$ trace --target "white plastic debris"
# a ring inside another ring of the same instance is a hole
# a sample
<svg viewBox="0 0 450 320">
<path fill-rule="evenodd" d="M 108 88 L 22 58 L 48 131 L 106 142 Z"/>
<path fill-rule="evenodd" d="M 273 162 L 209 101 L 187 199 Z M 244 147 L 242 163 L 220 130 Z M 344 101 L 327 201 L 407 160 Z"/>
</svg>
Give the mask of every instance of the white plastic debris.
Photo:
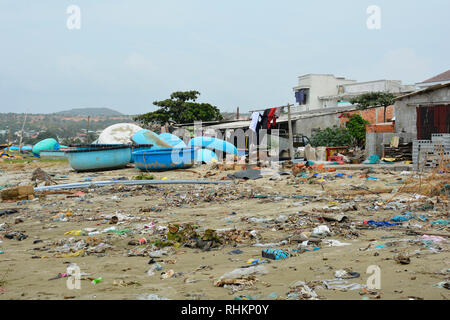
<svg viewBox="0 0 450 320">
<path fill-rule="evenodd" d="M 257 275 L 267 274 L 268 272 L 266 268 L 263 266 L 259 265 L 257 266 L 253 266 L 246 268 L 238 268 L 230 272 L 226 273 L 219 278 L 219 280 L 226 279 L 234 279 L 241 278 L 246 276 Z"/>
<path fill-rule="evenodd" d="M 327 228 L 329 227 L 325 225 L 321 225 L 313 229 L 313 234 L 317 235 L 324 234 L 330 234 L 331 232 L 329 228 Z"/>
<path fill-rule="evenodd" d="M 137 300 L 171 300 L 165 297 L 159 297 L 158 295 L 154 294 L 149 294 L 147 295 L 142 295 L 138 296 Z"/>
<path fill-rule="evenodd" d="M 323 240 L 324 243 L 327 244 L 332 247 L 337 247 L 351 245 L 350 243 L 345 243 L 338 241 L 340 240 L 326 239 L 328 240 Z"/>
<path fill-rule="evenodd" d="M 346 271 L 342 269 L 335 271 L 335 277 L 337 278 L 341 278 L 347 275 L 347 271 Z"/>
<path fill-rule="evenodd" d="M 288 241 L 284 240 L 283 241 L 276 243 L 265 243 L 267 244 L 261 243 L 257 243 L 252 246 L 261 247 L 274 247 L 284 245 L 288 243 Z"/>
<path fill-rule="evenodd" d="M 280 215 L 280 216 L 276 218 L 276 222 L 281 223 L 287 222 L 288 221 L 288 217 L 283 215 Z"/>
<path fill-rule="evenodd" d="M 163 256 L 163 255 L 167 255 L 169 253 L 165 250 L 155 250 L 157 251 L 153 251 L 149 253 L 149 256 L 152 258 L 159 258 Z"/>
<path fill-rule="evenodd" d="M 349 283 L 348 281 L 339 279 L 333 279 L 329 280 L 323 280 L 322 282 L 325 288 L 329 290 L 335 289 L 352 290 L 360 290 L 366 287 L 366 286 L 356 283 Z"/>
</svg>

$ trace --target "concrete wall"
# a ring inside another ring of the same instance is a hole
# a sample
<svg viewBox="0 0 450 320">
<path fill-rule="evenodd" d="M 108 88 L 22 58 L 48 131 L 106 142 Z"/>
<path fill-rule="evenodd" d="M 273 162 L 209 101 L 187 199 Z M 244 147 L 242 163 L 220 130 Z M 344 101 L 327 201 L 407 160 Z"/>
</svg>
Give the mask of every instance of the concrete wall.
<svg viewBox="0 0 450 320">
<path fill-rule="evenodd" d="M 395 106 L 395 119 L 396 117 L 395 126 L 396 132 L 401 133 L 410 133 L 415 140 L 417 137 L 417 113 L 416 108 L 420 105 L 426 105 L 444 103 L 450 103 L 450 87 L 445 88 L 441 88 L 433 91 L 418 94 L 401 99 L 396 101 Z"/>
<path fill-rule="evenodd" d="M 413 141 L 413 135 L 409 133 L 366 133 L 366 141 L 365 150 L 366 158 L 373 154 L 377 155 L 381 158 L 383 154 L 384 145 L 390 143 L 392 137 L 397 136 L 401 138 L 401 143 L 409 143 Z"/>
<path fill-rule="evenodd" d="M 345 117 L 339 118 L 340 112 L 336 113 L 329 114 L 323 115 L 318 115 L 314 117 L 310 117 L 297 120 L 293 122 L 293 130 L 294 134 L 302 134 L 311 138 L 313 129 L 323 129 L 331 127 L 335 125 L 339 127 L 345 127 L 345 124 L 349 119 Z M 385 109 L 381 107 L 379 108 L 372 108 L 364 110 L 345 111 L 345 113 L 353 114 L 357 114 L 361 115 L 364 119 L 368 121 L 372 124 L 377 123 L 383 123 L 383 109 Z M 392 118 L 393 114 L 393 106 L 388 106 L 386 113 L 386 119 L 388 120 Z"/>
<path fill-rule="evenodd" d="M 402 85 L 401 81 L 393 80 L 377 80 L 379 81 L 374 81 L 350 84 L 344 86 L 345 93 L 350 93 L 355 94 L 353 93 L 374 92 L 379 92 L 377 91 L 386 92 L 397 93 L 401 92 Z"/>
<path fill-rule="evenodd" d="M 310 138 L 312 137 L 312 129 L 323 129 L 331 127 L 335 125 L 339 127 L 340 123 L 338 116 L 339 116 L 339 113 L 335 114 L 330 114 L 307 118 L 296 120 L 293 124 L 293 130 L 294 134 L 298 135 L 302 134 Z"/>
</svg>

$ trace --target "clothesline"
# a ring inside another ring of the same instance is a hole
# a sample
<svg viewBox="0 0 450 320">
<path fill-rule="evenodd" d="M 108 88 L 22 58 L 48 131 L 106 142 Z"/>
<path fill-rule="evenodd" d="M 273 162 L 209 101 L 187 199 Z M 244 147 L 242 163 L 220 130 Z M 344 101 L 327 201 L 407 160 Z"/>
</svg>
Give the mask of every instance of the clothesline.
<svg viewBox="0 0 450 320">
<path fill-rule="evenodd" d="M 264 111 L 268 109 L 271 109 L 272 107 L 268 108 L 260 109 L 253 110 L 250 110 L 249 113 Z M 283 108 L 284 111 L 284 108 L 288 107 L 288 105 L 284 105 L 284 106 L 273 107 L 276 108 Z M 289 106 L 293 106 L 291 103 Z"/>
</svg>

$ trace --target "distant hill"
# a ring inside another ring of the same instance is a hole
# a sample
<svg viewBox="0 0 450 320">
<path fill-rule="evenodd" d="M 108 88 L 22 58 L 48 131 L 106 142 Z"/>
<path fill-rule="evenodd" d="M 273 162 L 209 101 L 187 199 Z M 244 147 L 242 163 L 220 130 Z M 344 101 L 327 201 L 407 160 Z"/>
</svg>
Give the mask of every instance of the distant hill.
<svg viewBox="0 0 450 320">
<path fill-rule="evenodd" d="M 123 116 L 123 114 L 114 110 L 107 108 L 74 108 L 74 109 L 58 112 L 54 114 L 66 116 L 90 116 L 94 117 L 99 116 Z"/>
</svg>

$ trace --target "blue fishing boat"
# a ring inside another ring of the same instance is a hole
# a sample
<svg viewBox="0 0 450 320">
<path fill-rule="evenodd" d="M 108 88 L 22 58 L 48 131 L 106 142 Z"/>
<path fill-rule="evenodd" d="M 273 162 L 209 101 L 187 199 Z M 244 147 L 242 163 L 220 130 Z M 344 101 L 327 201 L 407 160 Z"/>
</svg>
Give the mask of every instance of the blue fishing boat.
<svg viewBox="0 0 450 320">
<path fill-rule="evenodd" d="M 70 164 L 75 171 L 96 171 L 117 169 L 126 167 L 131 160 L 132 149 L 132 145 L 117 145 L 113 146 L 107 145 L 104 146 L 100 145 L 96 145 L 95 148 L 86 148 L 74 150 L 70 150 L 65 152 Z"/>
<path fill-rule="evenodd" d="M 152 148 L 155 147 L 151 144 L 141 144 L 139 145 L 132 145 L 132 153 L 134 152 L 148 150 L 154 149 Z M 134 158 L 135 157 L 131 156 L 130 163 L 134 163 Z"/>
<path fill-rule="evenodd" d="M 66 157 L 65 152 L 71 150 L 75 150 L 71 148 L 66 148 L 68 149 L 61 149 L 57 151 L 51 150 L 43 150 L 39 152 L 39 154 L 40 158 L 45 159 L 65 159 Z"/>
<path fill-rule="evenodd" d="M 78 144 L 80 145 L 76 145 L 72 148 L 75 148 L 79 150 L 88 150 L 100 148 L 106 148 L 122 146 L 127 146 L 131 148 L 131 153 L 135 151 L 139 151 L 152 149 L 154 145 L 150 144 L 138 144 L 140 145 L 132 144 L 134 145 L 122 144 Z M 133 158 L 130 154 L 130 163 L 134 163 Z"/>
<path fill-rule="evenodd" d="M 133 152 L 133 156 L 136 168 L 147 171 L 161 171 L 177 169 L 190 167 L 194 164 L 195 160 L 194 156 L 195 148 L 166 148 L 162 149 L 146 150 L 141 151 Z"/>
<path fill-rule="evenodd" d="M 75 148 L 79 150 L 86 150 L 100 148 L 107 148 L 112 147 L 123 146 L 125 145 L 123 144 L 77 144 L 79 145 L 74 145 L 73 148 Z M 129 146 L 127 145 L 126 145 L 125 146 Z"/>
</svg>

